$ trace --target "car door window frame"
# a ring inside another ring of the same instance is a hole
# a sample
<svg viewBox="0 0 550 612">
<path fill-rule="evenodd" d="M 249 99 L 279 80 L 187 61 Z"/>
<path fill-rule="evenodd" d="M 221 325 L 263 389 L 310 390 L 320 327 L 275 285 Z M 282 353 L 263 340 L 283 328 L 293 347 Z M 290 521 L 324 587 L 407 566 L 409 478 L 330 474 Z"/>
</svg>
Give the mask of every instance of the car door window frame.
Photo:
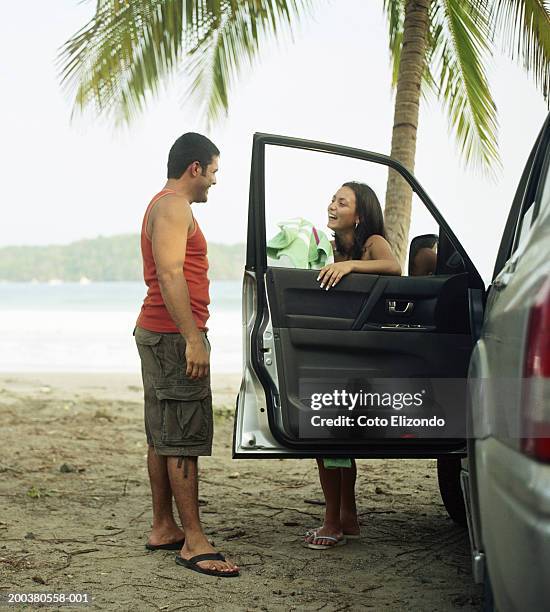
<svg viewBox="0 0 550 612">
<path fill-rule="evenodd" d="M 333 144 L 290 137 L 261 133 L 255 133 L 253 140 L 247 243 L 247 252 L 246 269 L 263 276 L 267 268 L 265 224 L 265 147 L 269 145 L 319 152 L 357 159 L 385 166 L 394 170 L 405 180 L 420 199 L 463 260 L 472 288 L 485 288 L 482 279 L 470 258 L 440 212 L 415 177 L 398 161 L 388 156 L 360 149 Z"/>
</svg>

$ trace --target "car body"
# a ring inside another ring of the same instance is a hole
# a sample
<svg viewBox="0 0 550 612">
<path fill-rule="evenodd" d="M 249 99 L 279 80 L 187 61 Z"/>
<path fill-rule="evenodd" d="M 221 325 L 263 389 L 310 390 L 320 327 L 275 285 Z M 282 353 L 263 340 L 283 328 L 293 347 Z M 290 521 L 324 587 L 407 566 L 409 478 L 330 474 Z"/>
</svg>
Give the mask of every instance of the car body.
<svg viewBox="0 0 550 612">
<path fill-rule="evenodd" d="M 467 415 L 470 429 L 468 458 L 462 474 L 472 546 L 474 577 L 478 582 L 485 582 L 489 600 L 492 592 L 496 609 L 505 611 L 549 609 L 550 601 L 550 584 L 547 577 L 550 564 L 550 199 L 550 128 L 547 120 L 530 155 L 512 205 L 502 239 L 488 296 L 481 336 L 473 351 L 469 371 L 472 391 Z"/>
</svg>

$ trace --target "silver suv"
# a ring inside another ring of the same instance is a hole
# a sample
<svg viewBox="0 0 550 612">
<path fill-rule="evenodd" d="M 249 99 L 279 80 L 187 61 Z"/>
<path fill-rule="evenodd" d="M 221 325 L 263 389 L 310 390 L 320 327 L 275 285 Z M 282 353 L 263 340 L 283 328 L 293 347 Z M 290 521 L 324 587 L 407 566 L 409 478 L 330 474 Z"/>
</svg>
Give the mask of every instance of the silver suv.
<svg viewBox="0 0 550 612">
<path fill-rule="evenodd" d="M 524 170 L 504 231 L 488 296 L 481 336 L 474 349 L 470 363 L 471 392 L 468 418 L 471 434 L 468 441 L 468 458 L 462 474 L 472 546 L 474 578 L 486 584 L 486 608 L 505 611 L 548 610 L 550 605 L 549 569 L 550 565 L 550 124 L 547 118 Z"/>
</svg>

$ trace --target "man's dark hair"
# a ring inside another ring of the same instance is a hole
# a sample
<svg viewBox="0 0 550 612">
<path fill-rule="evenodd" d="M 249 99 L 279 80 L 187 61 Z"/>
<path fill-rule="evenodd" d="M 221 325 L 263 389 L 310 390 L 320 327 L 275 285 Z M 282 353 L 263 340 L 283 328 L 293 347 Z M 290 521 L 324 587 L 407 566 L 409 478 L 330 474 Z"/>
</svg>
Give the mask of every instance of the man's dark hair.
<svg viewBox="0 0 550 612">
<path fill-rule="evenodd" d="M 203 135 L 192 132 L 184 134 L 177 139 L 172 146 L 169 153 L 167 166 L 168 170 L 167 175 L 168 179 L 179 179 L 193 162 L 199 162 L 203 170 L 204 175 L 207 165 L 212 162 L 213 157 L 218 156 L 220 152 L 213 142 Z"/>
</svg>

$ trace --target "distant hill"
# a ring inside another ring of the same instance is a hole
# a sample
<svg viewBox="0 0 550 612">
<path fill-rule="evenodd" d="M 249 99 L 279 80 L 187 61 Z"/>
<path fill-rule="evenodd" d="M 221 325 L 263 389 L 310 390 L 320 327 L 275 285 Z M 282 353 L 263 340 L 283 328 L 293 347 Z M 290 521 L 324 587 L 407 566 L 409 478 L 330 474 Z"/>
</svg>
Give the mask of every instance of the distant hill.
<svg viewBox="0 0 550 612">
<path fill-rule="evenodd" d="M 49 281 L 55 279 L 69 282 L 78 281 L 83 277 L 93 281 L 123 281 L 142 280 L 142 262 L 140 248 L 140 237 L 136 234 L 126 234 L 80 241 L 65 245 L 33 246 L 17 246 L 0 248 L 0 280 L 9 281 Z M 208 252 L 210 268 L 209 277 L 213 280 L 226 280 L 242 278 L 245 259 L 245 244 L 228 245 L 209 243 Z"/>
</svg>

